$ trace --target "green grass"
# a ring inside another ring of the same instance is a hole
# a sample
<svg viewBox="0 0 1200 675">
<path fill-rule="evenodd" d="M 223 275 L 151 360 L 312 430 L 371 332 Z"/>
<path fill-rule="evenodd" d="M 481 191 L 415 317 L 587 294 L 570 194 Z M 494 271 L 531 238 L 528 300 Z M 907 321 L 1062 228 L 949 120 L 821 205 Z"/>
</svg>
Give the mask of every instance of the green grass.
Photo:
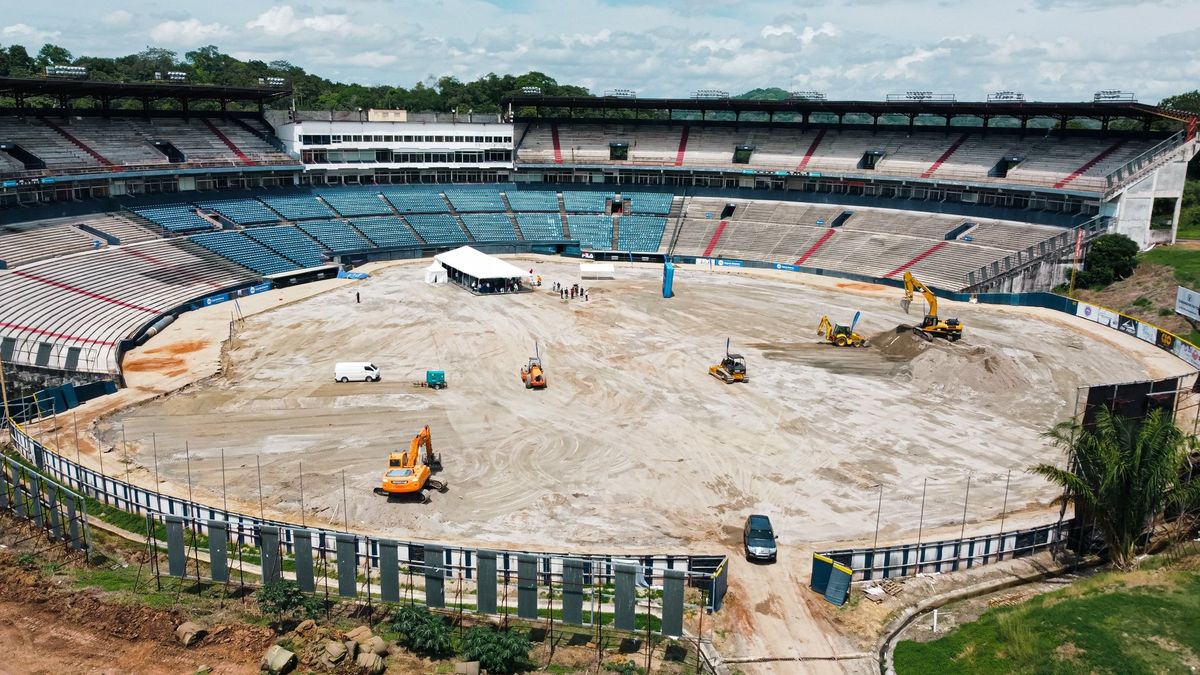
<svg viewBox="0 0 1200 675">
<path fill-rule="evenodd" d="M 1193 287 L 1200 285 L 1200 250 L 1186 249 L 1175 247 L 1157 247 L 1152 250 L 1139 255 L 1139 261 L 1171 267 L 1174 271 L 1176 279 L 1184 285 L 1189 285 Z"/>
<path fill-rule="evenodd" d="M 1018 606 L 993 609 L 944 637 L 927 643 L 905 641 L 896 646 L 895 659 L 896 673 L 1028 673 L 1067 674 L 1083 672 L 1114 673 L 1192 673 L 1188 664 L 1200 659 L 1200 573 L 1162 570 L 1104 574 L 1077 583 L 1071 587 L 1035 598 Z"/>
</svg>

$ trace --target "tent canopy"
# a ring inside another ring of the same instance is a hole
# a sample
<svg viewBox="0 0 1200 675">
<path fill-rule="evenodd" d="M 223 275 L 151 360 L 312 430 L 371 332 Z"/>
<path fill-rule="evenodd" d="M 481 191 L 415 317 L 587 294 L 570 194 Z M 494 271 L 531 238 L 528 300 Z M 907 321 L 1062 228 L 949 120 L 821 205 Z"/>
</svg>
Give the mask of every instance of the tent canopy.
<svg viewBox="0 0 1200 675">
<path fill-rule="evenodd" d="M 481 252 L 468 246 L 464 246 L 448 252 L 436 255 L 434 259 L 446 267 L 451 268 L 477 279 L 508 279 L 529 277 L 528 271 L 517 267 L 509 263 Z"/>
</svg>

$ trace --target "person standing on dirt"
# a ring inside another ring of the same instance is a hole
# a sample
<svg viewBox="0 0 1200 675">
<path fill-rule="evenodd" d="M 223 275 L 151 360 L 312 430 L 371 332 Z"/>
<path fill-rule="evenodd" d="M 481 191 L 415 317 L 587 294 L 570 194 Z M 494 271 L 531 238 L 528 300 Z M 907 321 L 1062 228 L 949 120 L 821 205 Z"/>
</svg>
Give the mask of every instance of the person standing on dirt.
<svg viewBox="0 0 1200 675">
<path fill-rule="evenodd" d="M 360 304 L 361 303 L 360 292 L 356 291 L 356 304 Z"/>
</svg>

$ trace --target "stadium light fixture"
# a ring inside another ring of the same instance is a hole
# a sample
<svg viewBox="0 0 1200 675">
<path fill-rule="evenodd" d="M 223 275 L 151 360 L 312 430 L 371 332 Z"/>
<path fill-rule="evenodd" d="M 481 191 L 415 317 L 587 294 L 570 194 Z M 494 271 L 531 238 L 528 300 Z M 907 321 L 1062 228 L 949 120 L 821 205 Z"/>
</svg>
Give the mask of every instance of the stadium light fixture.
<svg viewBox="0 0 1200 675">
<path fill-rule="evenodd" d="M 259 86 L 263 86 L 275 88 L 281 88 L 286 85 L 286 81 L 284 78 L 276 77 L 268 77 L 262 78 L 261 76 L 258 80 Z"/>
<path fill-rule="evenodd" d="M 88 77 L 88 69 L 84 67 L 74 66 L 63 66 L 49 65 L 45 67 L 45 75 L 48 77 L 84 79 Z"/>
<path fill-rule="evenodd" d="M 1136 102 L 1137 100 L 1134 93 L 1115 89 L 1109 90 L 1100 90 L 1094 93 L 1093 102 Z"/>
<path fill-rule="evenodd" d="M 953 94 L 937 94 L 931 91 L 909 91 L 902 94 L 888 94 L 886 100 L 889 102 L 899 102 L 903 101 L 914 102 L 954 102 L 957 97 Z"/>
<path fill-rule="evenodd" d="M 700 89 L 692 92 L 692 99 L 729 99 L 729 94 L 727 91 L 715 89 Z"/>
<path fill-rule="evenodd" d="M 815 91 L 791 91 L 789 94 L 789 99 L 794 100 L 803 100 L 822 101 L 826 100 L 826 96 L 824 93 Z"/>
<path fill-rule="evenodd" d="M 988 95 L 987 98 L 987 102 L 1025 102 L 1025 96 L 1023 93 L 1011 91 L 999 91 Z"/>
<path fill-rule="evenodd" d="M 525 86 L 520 88 L 520 92 L 525 95 L 540 95 L 543 93 L 541 88 L 536 86 Z"/>
<path fill-rule="evenodd" d="M 636 98 L 636 91 L 630 89 L 620 88 L 607 90 L 604 93 L 604 97 L 613 98 L 621 98 L 632 99 Z"/>
</svg>

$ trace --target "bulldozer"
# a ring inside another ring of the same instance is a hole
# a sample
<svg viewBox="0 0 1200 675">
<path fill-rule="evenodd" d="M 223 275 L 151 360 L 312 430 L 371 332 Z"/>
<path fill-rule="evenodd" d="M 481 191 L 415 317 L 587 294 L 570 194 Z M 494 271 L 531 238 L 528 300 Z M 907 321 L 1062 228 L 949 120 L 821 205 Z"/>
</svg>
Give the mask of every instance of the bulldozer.
<svg viewBox="0 0 1200 675">
<path fill-rule="evenodd" d="M 543 367 L 540 357 L 540 353 L 536 341 L 535 343 L 535 356 L 530 358 L 527 364 L 520 371 L 522 381 L 526 389 L 542 389 L 546 388 L 547 384 Z"/>
<path fill-rule="evenodd" d="M 827 343 L 840 347 L 864 347 L 868 346 L 867 340 L 855 332 L 854 329 L 862 313 L 857 311 L 850 326 L 846 326 L 832 323 L 827 316 L 822 316 L 816 333 L 823 336 Z"/>
<path fill-rule="evenodd" d="M 936 295 L 924 284 L 918 280 L 909 272 L 905 272 L 903 279 L 904 281 L 905 294 L 901 301 L 901 306 L 907 314 L 916 290 L 922 293 L 927 305 L 926 313 L 920 326 L 914 326 L 914 331 L 926 338 L 941 337 L 953 342 L 957 341 L 962 338 L 963 325 L 957 318 L 941 319 L 938 315 L 938 305 Z"/>
<path fill-rule="evenodd" d="M 431 478 L 433 471 L 440 471 L 442 467 L 440 455 L 435 452 L 432 445 L 430 428 L 427 424 L 411 441 L 408 451 L 389 453 L 387 469 L 381 481 L 381 486 L 374 489 L 375 494 L 390 497 L 418 497 L 422 503 L 428 503 L 429 499 L 424 490 L 433 489 L 444 494 L 448 488 L 445 483 Z"/>
<path fill-rule="evenodd" d="M 744 382 L 749 382 L 746 361 L 742 355 L 730 353 L 730 341 L 727 337 L 726 351 L 724 359 L 717 365 L 710 366 L 709 374 L 727 383 Z"/>
</svg>

